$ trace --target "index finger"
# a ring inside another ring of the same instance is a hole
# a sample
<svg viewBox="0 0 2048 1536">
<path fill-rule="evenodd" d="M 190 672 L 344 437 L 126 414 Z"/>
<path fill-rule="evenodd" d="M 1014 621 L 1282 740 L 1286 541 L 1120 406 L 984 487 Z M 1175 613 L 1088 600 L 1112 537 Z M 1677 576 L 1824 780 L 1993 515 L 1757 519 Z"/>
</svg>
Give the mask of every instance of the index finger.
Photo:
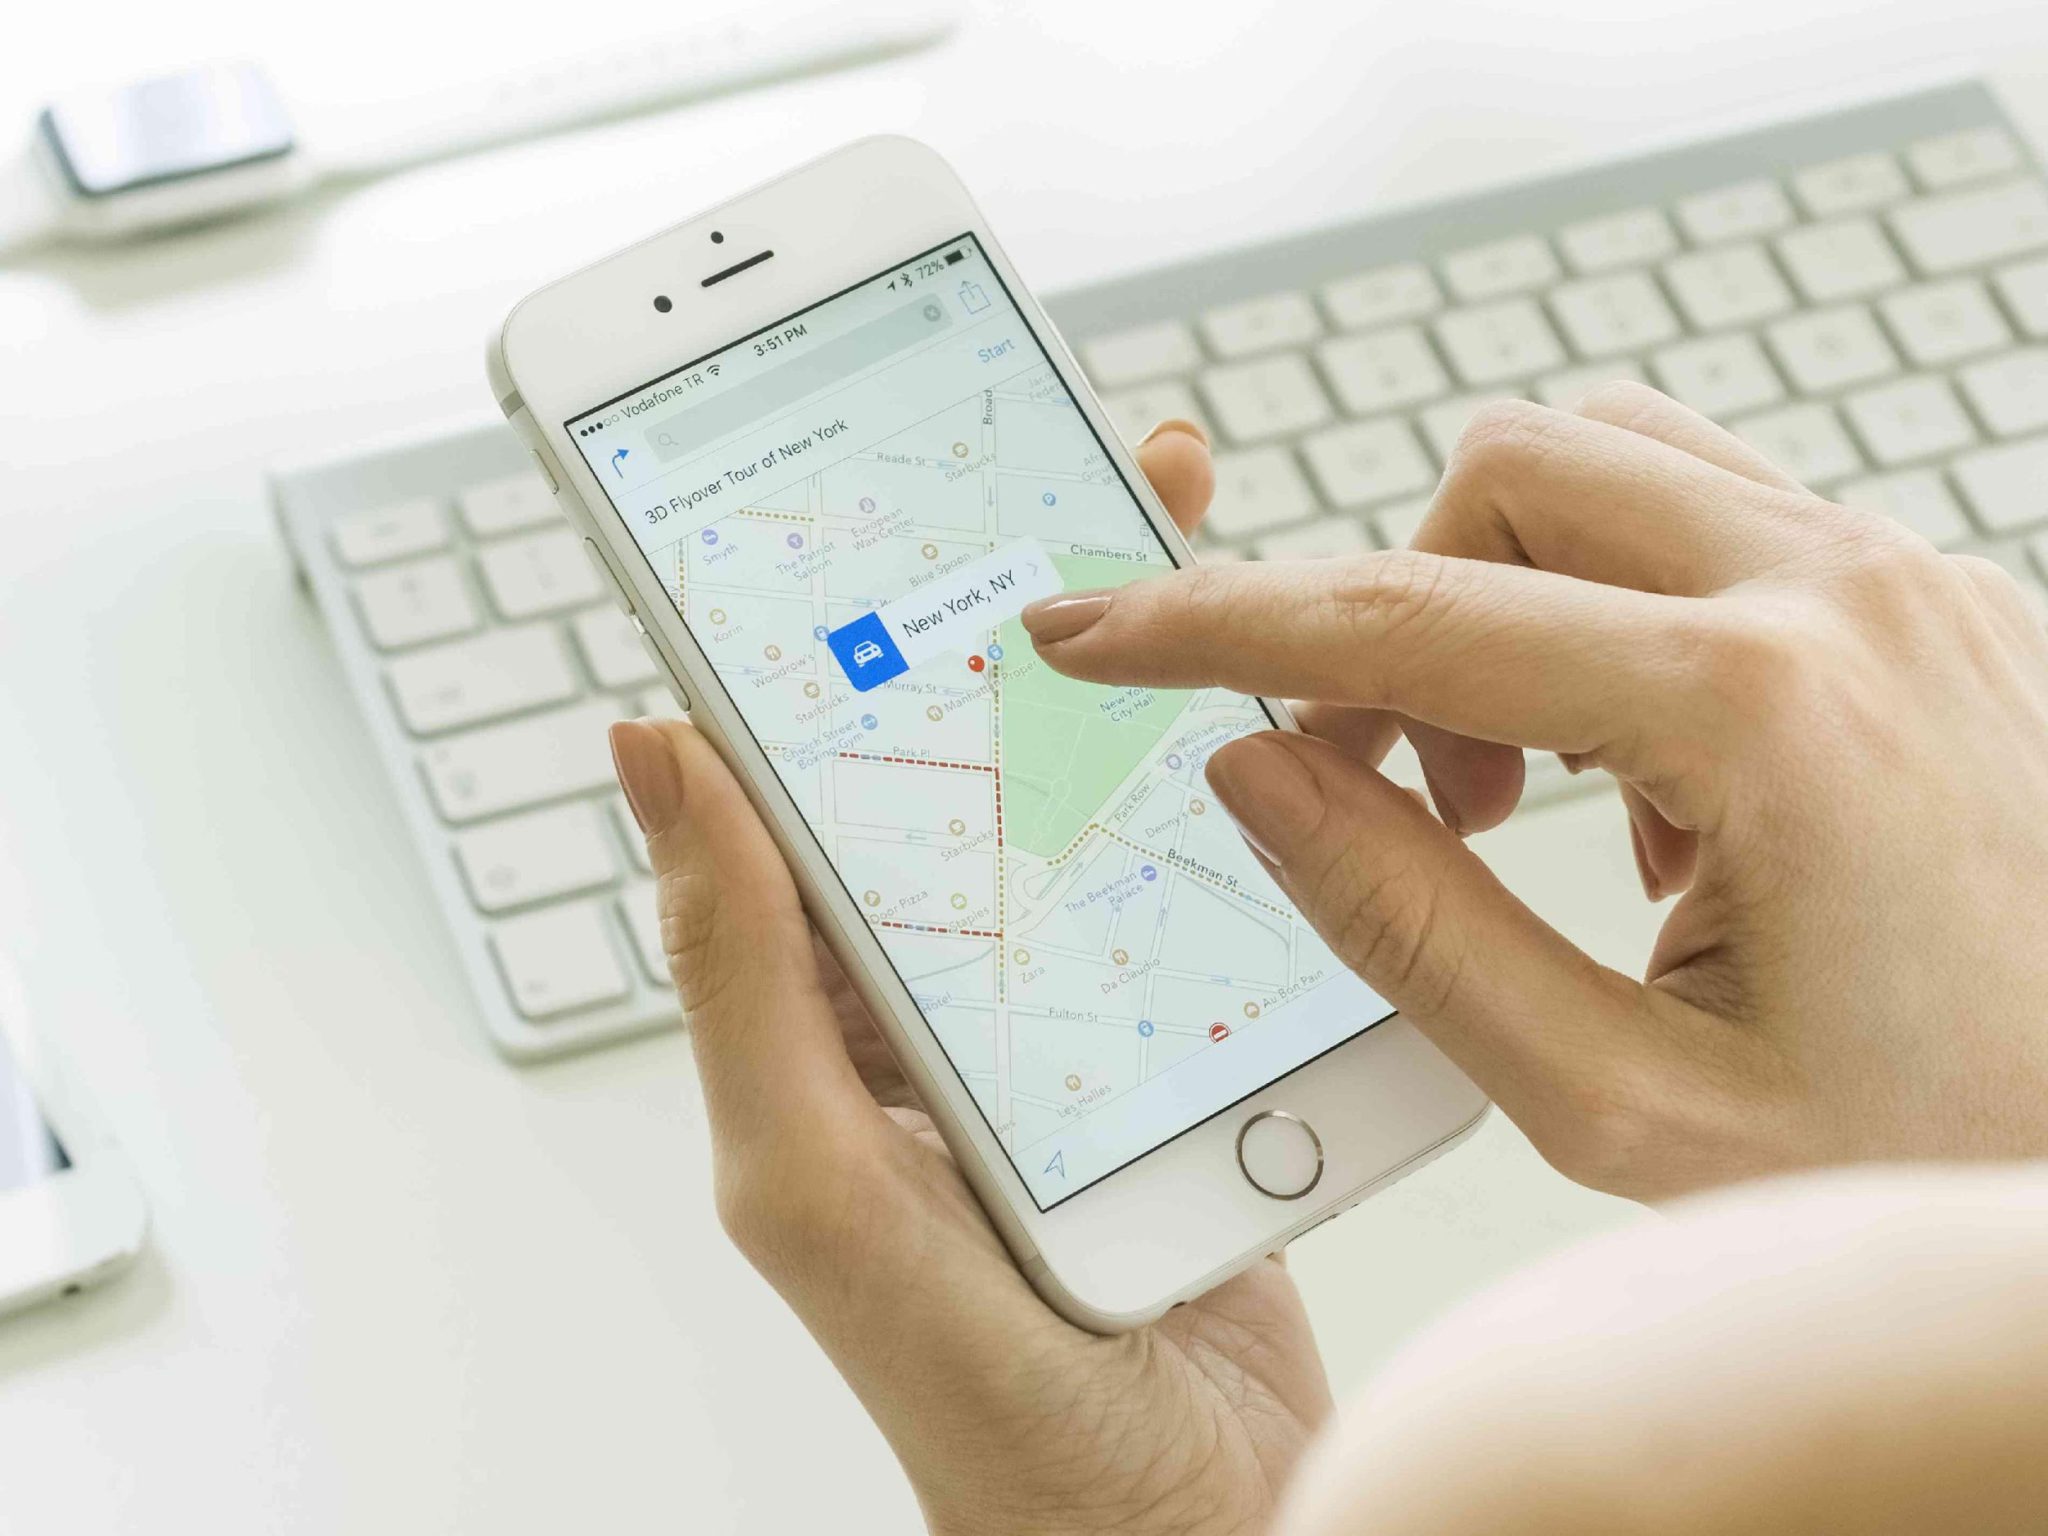
<svg viewBox="0 0 2048 1536">
<path fill-rule="evenodd" d="M 1661 777 L 1675 768 L 1670 751 L 1715 735 L 1694 698 L 1701 691 L 1691 665 L 1708 603 L 1604 585 L 1531 568 L 1394 550 L 1354 560 L 1195 567 L 1114 588 L 1041 600 L 1022 614 L 1040 656 L 1061 673 L 1096 682 L 1178 688 L 1220 686 L 1244 693 L 1389 710 L 1466 736 L 1588 757 L 1634 776 Z"/>
</svg>

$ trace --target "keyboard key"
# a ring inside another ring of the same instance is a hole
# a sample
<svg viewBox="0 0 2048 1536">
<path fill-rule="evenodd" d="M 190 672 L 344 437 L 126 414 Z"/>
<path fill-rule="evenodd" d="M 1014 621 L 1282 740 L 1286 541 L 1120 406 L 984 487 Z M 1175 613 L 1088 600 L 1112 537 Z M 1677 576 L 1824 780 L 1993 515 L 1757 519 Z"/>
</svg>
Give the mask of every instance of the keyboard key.
<svg viewBox="0 0 2048 1536">
<path fill-rule="evenodd" d="M 1653 208 L 1640 208 L 1576 223 L 1558 232 L 1557 241 L 1571 267 L 1580 274 L 1595 275 L 1620 268 L 1643 265 L 1676 252 L 1678 241 L 1662 213 Z"/>
<path fill-rule="evenodd" d="M 1890 466 L 1952 451 L 1974 441 L 1975 434 L 1945 379 L 1924 377 L 1909 378 L 1851 395 L 1844 401 L 1845 412 L 1871 457 L 1882 465 Z"/>
<path fill-rule="evenodd" d="M 1438 477 L 1434 466 L 1421 449 L 1407 425 L 1399 420 L 1384 419 L 1338 426 L 1309 436 L 1302 444 L 1303 453 L 1326 502 L 1339 507 L 1356 507 L 1431 488 Z"/>
<path fill-rule="evenodd" d="M 483 539 L 559 521 L 560 514 L 553 496 L 535 472 L 529 471 L 468 487 L 458 494 L 458 503 L 464 523 L 473 535 Z"/>
<path fill-rule="evenodd" d="M 1956 458 L 1951 467 L 1952 473 L 1980 524 L 1995 533 L 2023 528 L 2048 519 L 2048 435 L 1998 447 L 1980 449 Z"/>
<path fill-rule="evenodd" d="M 611 689 L 623 689 L 655 679 L 661 674 L 630 619 L 608 603 L 577 614 L 571 624 L 582 657 L 599 686 Z"/>
<path fill-rule="evenodd" d="M 468 639 L 451 641 L 395 659 L 387 669 L 387 678 L 401 717 L 411 731 L 423 735 L 573 698 L 580 691 L 555 628 L 545 624 L 492 630 Z"/>
<path fill-rule="evenodd" d="M 1684 199 L 1678 204 L 1678 218 L 1688 237 L 1696 244 L 1711 245 L 1771 233 L 1792 223 L 1793 212 L 1781 189 L 1773 181 L 1753 180 Z"/>
<path fill-rule="evenodd" d="M 1753 335 L 1744 332 L 1684 342 L 1658 352 L 1652 359 L 1659 383 L 1668 393 L 1693 410 L 1717 419 L 1777 403 L 1784 398 L 1784 388 Z"/>
<path fill-rule="evenodd" d="M 470 632 L 480 624 L 477 608 L 457 563 L 449 557 L 434 557 L 378 571 L 357 580 L 356 599 L 365 626 L 375 644 L 386 650 Z"/>
<path fill-rule="evenodd" d="M 1822 392 L 1883 377 L 1898 371 L 1897 358 L 1867 309 L 1860 306 L 1846 306 L 1793 316 L 1769 327 L 1766 334 L 1773 352 L 1798 388 L 1807 392 Z"/>
<path fill-rule="evenodd" d="M 617 874 L 614 855 L 595 806 L 588 802 L 578 802 L 510 817 L 456 834 L 455 855 L 474 903 L 485 912 L 494 912 L 612 884 Z"/>
<path fill-rule="evenodd" d="M 429 498 L 418 498 L 335 519 L 330 534 L 336 555 L 347 566 L 359 568 L 441 549 L 447 544 L 447 529 L 439 501 Z"/>
<path fill-rule="evenodd" d="M 1461 381 L 1476 386 L 1523 379 L 1561 367 L 1566 360 L 1564 349 L 1535 303 L 1528 299 L 1516 299 L 1482 307 L 1448 312 L 1435 321 L 1436 333 Z"/>
<path fill-rule="evenodd" d="M 1483 391 L 1450 399 L 1424 409 L 1418 417 L 1424 436 L 1440 464 L 1447 464 L 1460 438 L 1473 416 L 1488 404 L 1518 398 L 1507 391 Z"/>
<path fill-rule="evenodd" d="M 1323 304 L 1334 324 L 1346 330 L 1372 329 L 1395 322 L 1426 316 L 1440 307 L 1442 298 L 1434 278 L 1423 264 L 1411 262 L 1378 268 L 1328 284 L 1322 292 Z"/>
<path fill-rule="evenodd" d="M 1120 436 L 1133 447 L 1156 425 L 1169 418 L 1186 419 L 1208 431 L 1203 414 L 1190 388 L 1180 380 L 1161 380 L 1102 396 L 1101 400 Z"/>
<path fill-rule="evenodd" d="M 1240 539 L 1304 520 L 1318 510 L 1318 503 L 1287 448 L 1268 447 L 1215 455 L 1216 491 L 1204 529 L 1222 541 Z"/>
<path fill-rule="evenodd" d="M 662 936 L 657 885 L 651 881 L 630 881 L 618 896 L 621 913 L 643 968 L 649 980 L 660 986 L 673 986 Z"/>
<path fill-rule="evenodd" d="M 1972 537 L 1967 519 L 1938 472 L 1927 468 L 1849 481 L 1836 488 L 1835 497 L 1842 504 L 1895 519 L 1939 548 L 1950 548 Z"/>
<path fill-rule="evenodd" d="M 608 727 L 620 717 L 616 704 L 601 698 L 444 738 L 421 753 L 421 765 L 432 797 L 441 815 L 451 822 L 462 823 L 608 787 L 616 782 L 607 741 Z"/>
<path fill-rule="evenodd" d="M 641 832 L 623 795 L 615 793 L 611 798 L 611 810 L 619 835 L 624 841 L 634 867 L 646 874 L 653 874 L 652 865 L 645 838 Z M 643 716 L 650 712 L 643 710 Z"/>
<path fill-rule="evenodd" d="M 1603 384 L 1623 380 L 1646 382 L 1642 368 L 1631 358 L 1613 358 L 1544 376 L 1536 382 L 1536 396 L 1542 403 L 1559 409 L 1572 410 L 1594 389 Z"/>
<path fill-rule="evenodd" d="M 2022 331 L 2028 336 L 2038 338 L 2048 337 L 2048 258 L 2005 267 L 1994 274 L 1994 285 Z"/>
<path fill-rule="evenodd" d="M 1872 219 L 1860 217 L 1801 228 L 1778 239 L 1775 247 L 1800 289 L 1812 303 L 1823 304 L 1871 294 L 1904 282 L 1906 274 L 1893 249 Z"/>
<path fill-rule="evenodd" d="M 1845 157 L 1806 169 L 1794 177 L 1794 191 L 1813 218 L 1822 219 L 1872 210 L 1908 195 L 1910 189 L 1903 173 L 1890 155 L 1873 152 Z"/>
<path fill-rule="evenodd" d="M 1550 305 L 1572 346 L 1584 358 L 1641 350 L 1677 336 L 1679 324 L 1651 278 L 1645 273 L 1634 271 L 1562 285 L 1550 294 Z"/>
<path fill-rule="evenodd" d="M 518 620 L 579 606 L 606 595 L 583 549 L 584 540 L 569 528 L 557 528 L 484 546 L 478 553 L 478 565 L 498 612 L 507 619 Z"/>
<path fill-rule="evenodd" d="M 1423 497 L 1415 500 L 1380 509 L 1370 519 L 1378 529 L 1384 546 L 1393 550 L 1411 547 L 1431 505 L 1431 498 Z"/>
<path fill-rule="evenodd" d="M 2017 145 L 2001 127 L 1984 127 L 1954 132 L 1916 142 L 1907 148 L 1906 157 L 1915 177 L 1928 189 L 1941 189 L 2019 170 L 2023 162 Z"/>
<path fill-rule="evenodd" d="M 490 937 L 515 1006 L 529 1019 L 541 1020 L 626 997 L 630 984 L 617 958 L 603 908 L 592 901 L 545 909 L 506 920 L 495 926 Z"/>
<path fill-rule="evenodd" d="M 1810 486 L 1842 477 L 1862 467 L 1858 453 L 1832 410 L 1823 403 L 1805 403 L 1735 421 L 1733 429 L 1792 477 Z"/>
<path fill-rule="evenodd" d="M 1442 265 L 1447 282 L 1455 295 L 1468 302 L 1485 300 L 1545 287 L 1561 275 L 1556 260 L 1541 237 L 1524 235 L 1463 250 L 1444 257 Z"/>
<path fill-rule="evenodd" d="M 1347 557 L 1374 551 L 1377 546 L 1364 524 L 1354 518 L 1324 517 L 1296 528 L 1262 536 L 1257 543 L 1258 558 L 1266 560 L 1298 560 Z"/>
<path fill-rule="evenodd" d="M 1969 277 L 1924 285 L 1892 293 L 1880 301 L 1879 310 L 1909 359 L 1922 366 L 1937 366 L 2011 343 L 2011 334 L 1979 280 Z"/>
<path fill-rule="evenodd" d="M 1339 338 L 1324 344 L 1318 354 L 1324 371 L 1345 410 L 1354 415 L 1365 416 L 1435 398 L 1449 391 L 1449 380 L 1426 338 L 1412 325 L 1388 330 Z"/>
<path fill-rule="evenodd" d="M 1082 354 L 1086 369 L 1095 384 L 1106 389 L 1171 375 L 1191 373 L 1203 360 L 1192 334 L 1178 321 L 1166 321 L 1125 330 L 1093 339 L 1083 345 Z"/>
<path fill-rule="evenodd" d="M 1689 322 L 1699 330 L 1711 330 L 1754 323 L 1791 310 L 1793 297 L 1763 248 L 1752 244 L 1684 255 L 1665 264 L 1664 274 Z"/>
<path fill-rule="evenodd" d="M 1224 433 L 1235 442 L 1249 442 L 1302 431 L 1331 419 L 1332 408 L 1303 356 L 1285 353 L 1275 357 L 1210 369 L 1201 376 L 1201 390 Z"/>
<path fill-rule="evenodd" d="M 2015 257 L 2048 246 L 2048 191 L 2038 181 L 2022 180 L 1928 198 L 1892 209 L 1886 217 L 1917 268 L 1931 275 L 1939 275 Z"/>
<path fill-rule="evenodd" d="M 1212 350 L 1222 358 L 1246 357 L 1280 348 L 1302 346 L 1321 335 L 1321 324 L 1306 294 L 1288 291 L 1211 310 L 1201 318 L 1201 329 Z"/>
<path fill-rule="evenodd" d="M 2010 436 L 2048 426 L 2048 348 L 2035 347 L 1987 359 L 1963 369 L 1958 377 L 1965 395 L 1986 427 L 1995 435 Z"/>
</svg>

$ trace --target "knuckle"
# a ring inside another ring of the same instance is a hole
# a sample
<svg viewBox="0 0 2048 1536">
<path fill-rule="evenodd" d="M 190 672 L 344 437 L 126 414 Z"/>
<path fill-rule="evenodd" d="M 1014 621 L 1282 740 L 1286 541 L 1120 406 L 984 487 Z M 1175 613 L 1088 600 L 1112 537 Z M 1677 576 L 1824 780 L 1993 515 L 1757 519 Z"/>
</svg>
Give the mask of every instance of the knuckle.
<svg viewBox="0 0 2048 1536">
<path fill-rule="evenodd" d="M 1938 591 L 1945 558 L 1924 540 L 1901 529 L 1886 525 L 1865 531 L 1862 537 L 1847 541 L 1843 577 L 1844 593 L 1853 599 L 1877 605 L 1877 611 L 1887 615 L 1908 614 L 1925 609 L 1931 591 Z"/>
<path fill-rule="evenodd" d="M 1532 463 L 1553 451 L 1560 432 L 1571 424 L 1570 416 L 1525 401 L 1513 400 L 1488 403 L 1471 417 L 1454 447 L 1445 480 L 1481 484 L 1526 471 Z"/>
<path fill-rule="evenodd" d="M 1615 1194 L 1636 1188 L 1653 1136 L 1649 1117 L 1643 1110 L 1643 1097 L 1625 1073 L 1604 1066 L 1555 1085 L 1551 1105 L 1554 1120 L 1540 1147 L 1547 1161 L 1569 1179 L 1584 1186 Z"/>
<path fill-rule="evenodd" d="M 714 1188 L 714 1203 L 720 1225 L 733 1245 L 752 1266 L 770 1279 L 785 1279 L 818 1262 L 821 1256 L 839 1251 L 848 1209 L 835 1186 L 814 1177 L 800 1177 L 770 1157 L 720 1158 Z"/>
<path fill-rule="evenodd" d="M 1454 999 L 1465 958 L 1446 919 L 1437 878 L 1420 863 L 1389 854 L 1370 864 L 1349 846 L 1340 849 L 1316 882 L 1310 904 L 1326 940 L 1342 961 L 1406 1011 L 1429 1018 L 1441 1013 Z"/>
<path fill-rule="evenodd" d="M 1741 722 L 1770 724 L 1796 713 L 1809 697 L 1827 630 L 1800 603 L 1789 600 L 1770 604 L 1726 605 L 1704 601 L 1696 605 L 1690 641 L 1690 668 L 1708 704 L 1715 730 Z"/>
<path fill-rule="evenodd" d="M 1959 573 L 1968 590 L 1979 600 L 2003 616 L 2039 622 L 2038 612 L 2019 583 L 2007 569 L 1991 560 L 1970 554 L 1944 557 L 1953 571 Z"/>
<path fill-rule="evenodd" d="M 689 878 L 677 871 L 667 871 L 658 876 L 656 895 L 663 946 L 674 985 L 693 1007 L 718 968 L 711 963 L 717 932 L 715 903 L 696 899 Z"/>
<path fill-rule="evenodd" d="M 1668 410 L 1671 405 L 1669 398 L 1645 383 L 1634 380 L 1619 379 L 1600 383 L 1589 389 L 1575 406 L 1577 415 L 1612 425 L 1628 427 Z"/>
<path fill-rule="evenodd" d="M 1412 637 L 1415 630 L 1434 622 L 1453 579 L 1454 564 L 1443 557 L 1406 549 L 1370 557 L 1352 570 L 1332 590 L 1328 600 L 1334 607 L 1333 620 L 1349 642 L 1362 645 Z"/>
</svg>

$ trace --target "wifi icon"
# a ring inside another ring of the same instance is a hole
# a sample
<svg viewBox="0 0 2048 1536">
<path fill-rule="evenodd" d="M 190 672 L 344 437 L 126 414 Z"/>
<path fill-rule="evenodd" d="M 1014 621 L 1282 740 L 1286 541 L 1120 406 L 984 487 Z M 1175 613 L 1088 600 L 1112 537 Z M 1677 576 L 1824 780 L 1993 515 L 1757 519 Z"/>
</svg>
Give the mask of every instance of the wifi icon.
<svg viewBox="0 0 2048 1536">
<path fill-rule="evenodd" d="M 706 371 L 710 376 L 715 377 L 721 372 L 721 365 L 716 363 L 708 364 Z"/>
</svg>

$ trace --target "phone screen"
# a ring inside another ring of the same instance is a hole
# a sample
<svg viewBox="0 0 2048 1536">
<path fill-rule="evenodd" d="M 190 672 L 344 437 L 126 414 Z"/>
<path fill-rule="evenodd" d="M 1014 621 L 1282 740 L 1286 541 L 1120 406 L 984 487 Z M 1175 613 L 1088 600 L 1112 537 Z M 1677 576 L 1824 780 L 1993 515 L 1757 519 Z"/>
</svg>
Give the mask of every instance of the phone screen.
<svg viewBox="0 0 2048 1536">
<path fill-rule="evenodd" d="M 1248 850 L 1205 784 L 1203 764 L 1224 742 L 1274 725 L 1258 702 L 1220 689 L 1184 691 L 1076 683 L 1039 661 L 1017 617 L 1032 599 L 1159 575 L 1173 560 L 973 235 L 961 234 L 564 423 L 1040 1208 L 1046 1210 L 1387 1017 L 1389 1007 L 1337 961 Z"/>
</svg>

